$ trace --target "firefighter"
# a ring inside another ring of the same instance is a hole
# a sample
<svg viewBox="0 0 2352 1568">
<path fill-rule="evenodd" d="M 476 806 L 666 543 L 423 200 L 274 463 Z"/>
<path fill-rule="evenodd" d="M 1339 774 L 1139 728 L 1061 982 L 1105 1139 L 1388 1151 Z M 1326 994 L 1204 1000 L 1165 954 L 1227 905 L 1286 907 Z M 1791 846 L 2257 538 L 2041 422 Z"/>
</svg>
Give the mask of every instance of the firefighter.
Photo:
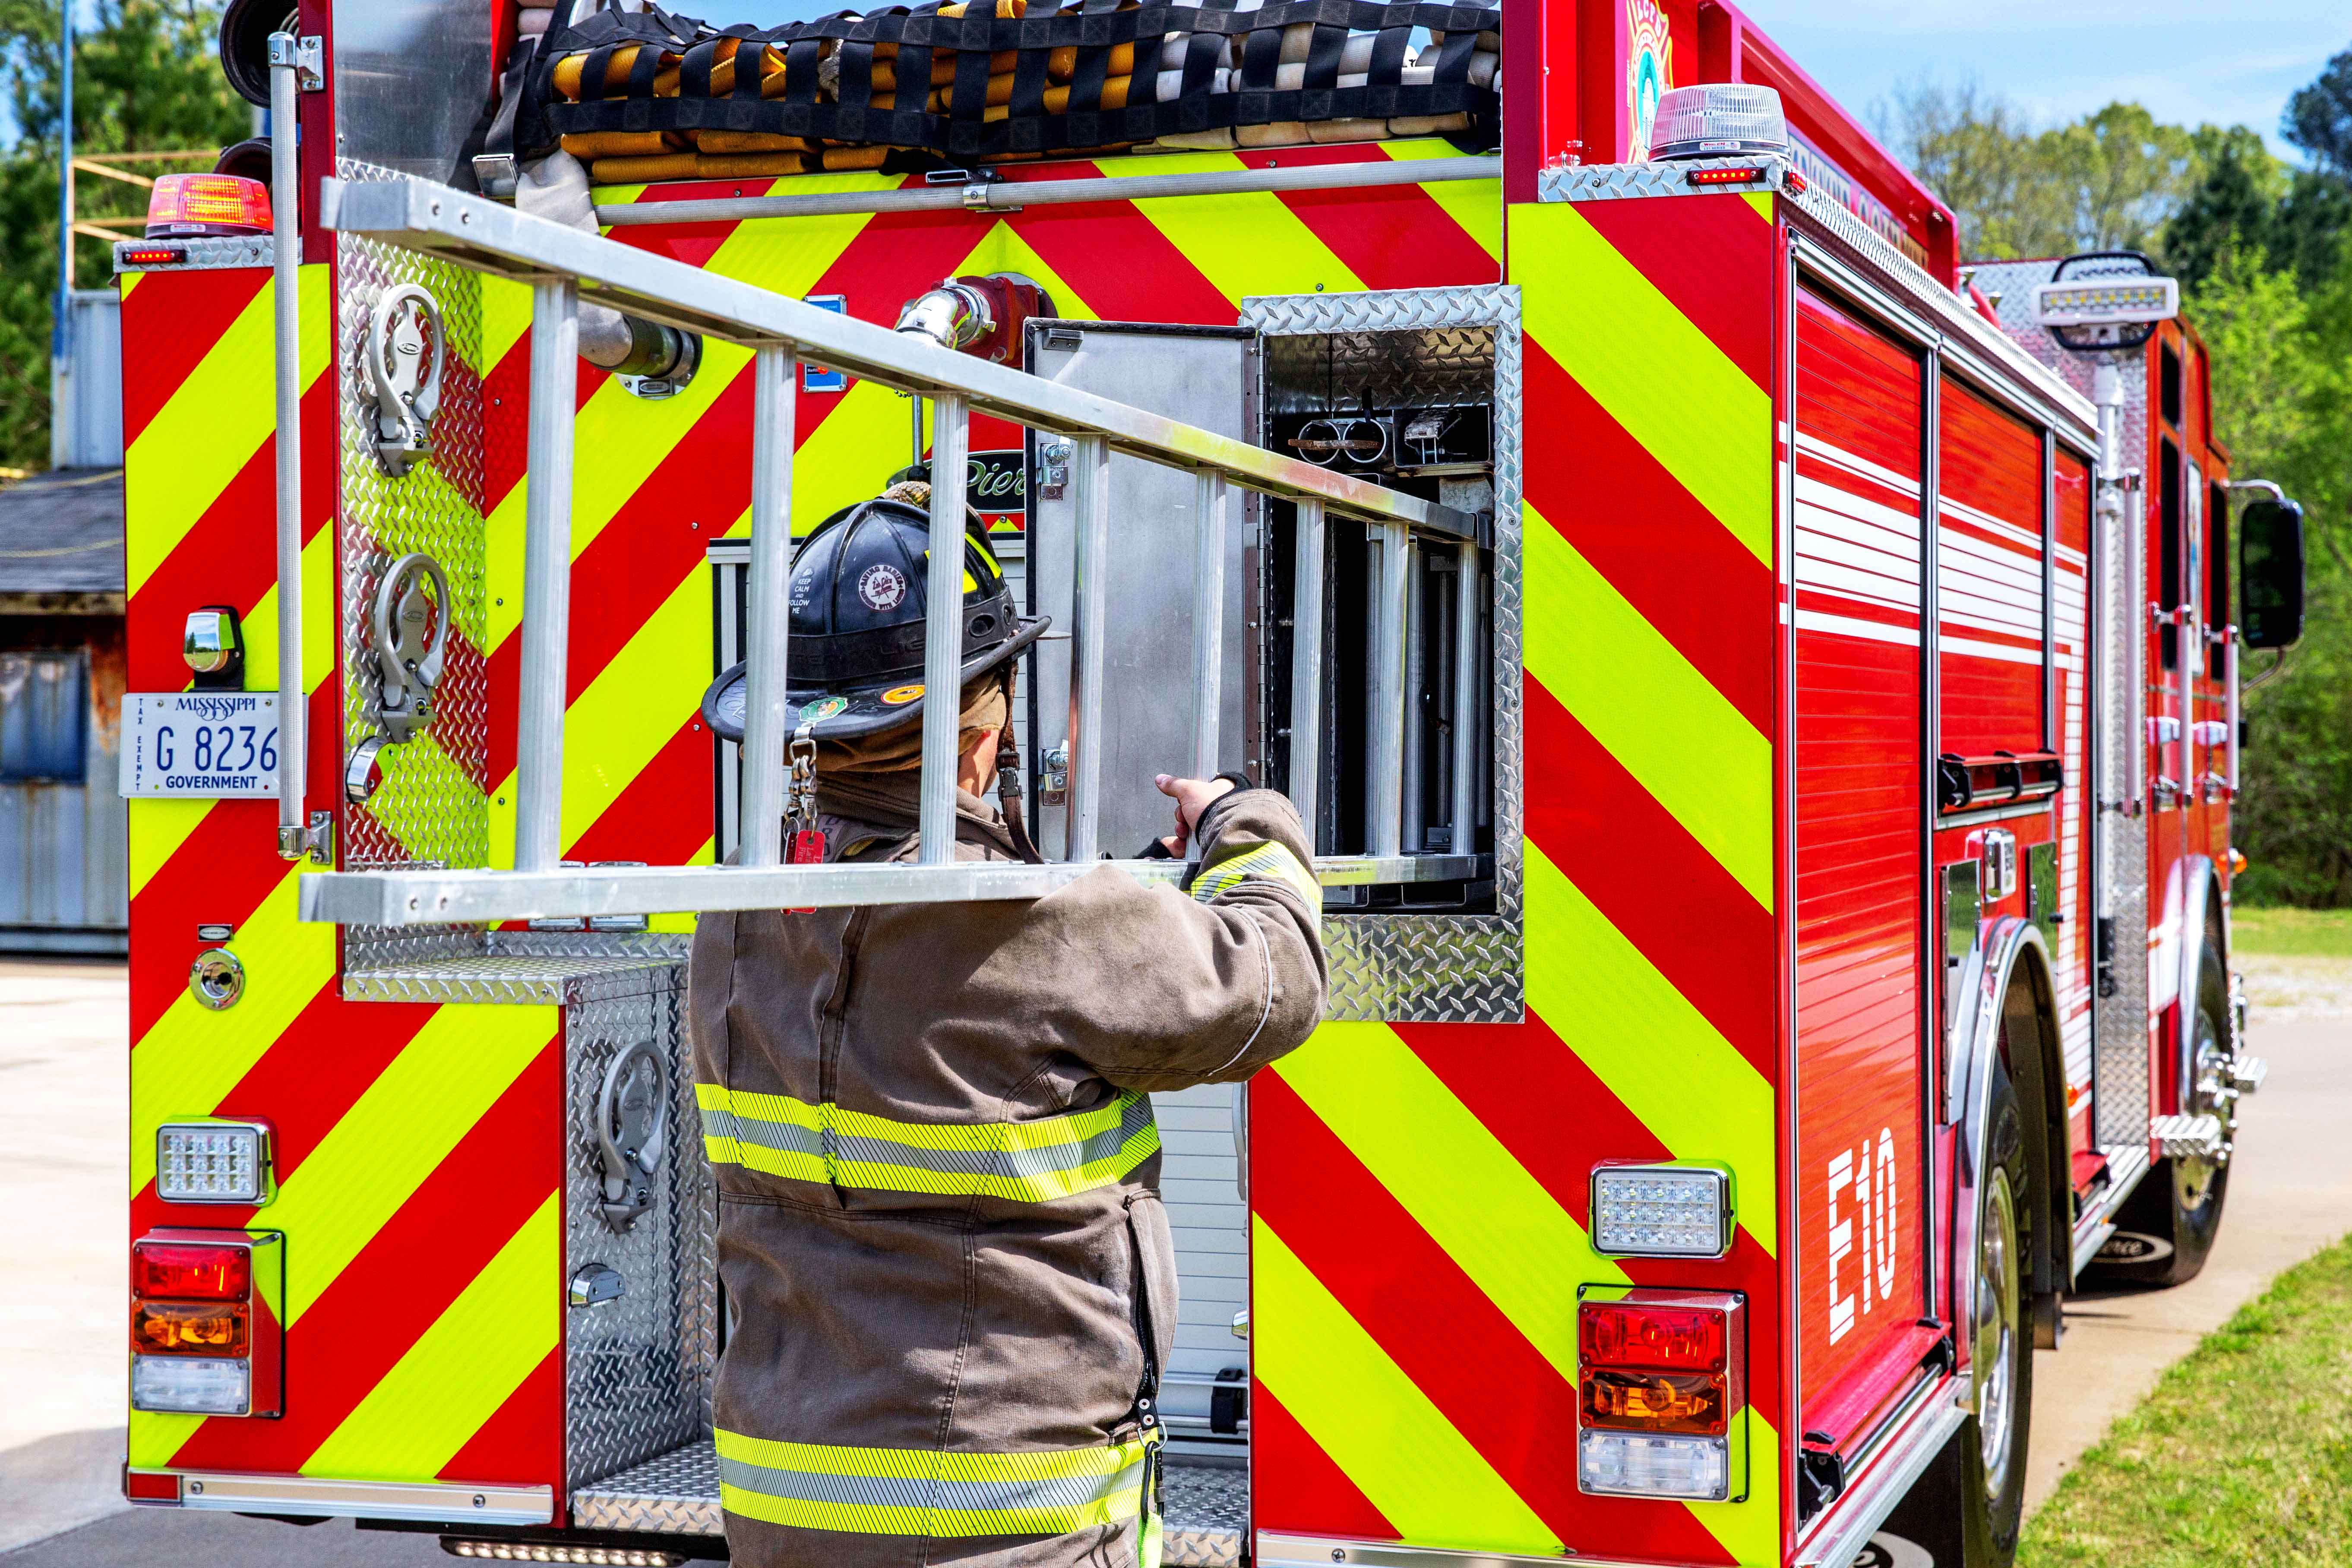
<svg viewBox="0 0 2352 1568">
<path fill-rule="evenodd" d="M 1158 1562 L 1158 1385 L 1176 1330 L 1176 1279 L 1150 1091 L 1240 1080 L 1301 1043 L 1321 1016 L 1326 974 L 1308 845 L 1293 805 L 1273 791 L 1161 776 L 1188 867 L 1182 891 L 1100 867 L 1043 900 L 703 914 L 693 944 L 689 1003 L 702 1122 L 719 1191 L 719 1269 L 734 1315 L 718 1375 L 714 1416 L 730 1549 L 737 1564 L 811 1568 L 920 1568 L 924 1564 L 1151 1567 Z M 797 800 L 814 784 L 813 812 L 787 822 L 788 843 L 834 862 L 908 862 L 917 857 L 928 515 L 915 505 L 877 498 L 828 518 L 798 550 L 791 579 L 790 712 Z M 1019 618 L 984 534 L 966 535 L 957 858 L 967 861 L 1033 858 L 1017 817 L 981 798 L 994 775 L 1019 772 L 1005 736 L 1017 657 L 1045 628 Z M 715 729 L 740 736 L 740 683 L 723 676 L 704 705 Z"/>
</svg>

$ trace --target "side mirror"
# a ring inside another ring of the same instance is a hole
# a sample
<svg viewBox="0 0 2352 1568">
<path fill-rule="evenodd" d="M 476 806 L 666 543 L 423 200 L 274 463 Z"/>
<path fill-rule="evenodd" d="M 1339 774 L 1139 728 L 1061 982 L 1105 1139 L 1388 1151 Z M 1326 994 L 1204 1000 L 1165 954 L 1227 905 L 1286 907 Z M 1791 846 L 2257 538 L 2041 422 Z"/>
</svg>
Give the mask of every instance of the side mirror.
<svg viewBox="0 0 2352 1568">
<path fill-rule="evenodd" d="M 2244 647 L 2252 649 L 2283 649 L 2294 644 L 2302 635 L 2305 600 L 2304 512 L 2298 502 L 2263 500 L 2248 504 L 2239 517 L 2241 629 Z"/>
</svg>

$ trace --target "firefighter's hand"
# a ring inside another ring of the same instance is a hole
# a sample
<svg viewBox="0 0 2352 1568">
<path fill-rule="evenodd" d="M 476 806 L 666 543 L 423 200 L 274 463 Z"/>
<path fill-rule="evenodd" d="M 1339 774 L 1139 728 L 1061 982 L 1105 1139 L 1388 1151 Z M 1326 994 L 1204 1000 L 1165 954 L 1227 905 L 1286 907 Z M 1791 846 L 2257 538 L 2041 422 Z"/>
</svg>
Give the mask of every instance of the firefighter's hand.
<svg viewBox="0 0 2352 1568">
<path fill-rule="evenodd" d="M 1175 802 L 1176 834 L 1161 840 L 1173 856 L 1181 856 L 1198 818 L 1211 804 L 1236 787 L 1231 779 L 1222 778 L 1205 781 L 1162 774 L 1155 775 L 1155 785 Z"/>
</svg>

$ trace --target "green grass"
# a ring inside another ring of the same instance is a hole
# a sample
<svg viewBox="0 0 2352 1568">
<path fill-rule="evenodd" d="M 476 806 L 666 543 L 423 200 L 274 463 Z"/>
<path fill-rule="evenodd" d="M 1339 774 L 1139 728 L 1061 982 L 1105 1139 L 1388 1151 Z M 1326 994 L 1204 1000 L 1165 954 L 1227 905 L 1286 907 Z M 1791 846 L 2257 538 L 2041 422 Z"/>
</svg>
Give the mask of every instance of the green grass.
<svg viewBox="0 0 2352 1568">
<path fill-rule="evenodd" d="M 2266 955 L 2352 957 L 2352 910 L 2322 910 L 2293 908 L 2254 908 L 2234 907 L 2231 921 L 2232 940 L 2237 952 Z"/>
<path fill-rule="evenodd" d="M 2156 1568 L 2352 1564 L 2352 1237 L 2289 1270 L 2165 1374 L 2141 1405 L 2117 1421 L 2028 1522 L 2019 1559 L 2021 1568 L 2091 1564 Z"/>
</svg>

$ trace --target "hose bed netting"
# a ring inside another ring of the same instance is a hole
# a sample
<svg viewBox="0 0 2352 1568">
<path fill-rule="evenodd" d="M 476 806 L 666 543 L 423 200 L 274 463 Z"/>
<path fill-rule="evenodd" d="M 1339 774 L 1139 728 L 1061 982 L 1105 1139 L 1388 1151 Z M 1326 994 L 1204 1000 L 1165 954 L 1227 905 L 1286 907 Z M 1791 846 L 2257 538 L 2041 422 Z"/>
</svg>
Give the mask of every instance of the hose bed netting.
<svg viewBox="0 0 2352 1568">
<path fill-rule="evenodd" d="M 563 145 L 603 184 L 792 174 L 830 170 L 1003 162 L 1139 148 L 1218 150 L 1439 135 L 1476 150 L 1497 141 L 1499 9 L 1477 5 L 1363 0 L 1284 0 L 1246 10 L 1130 0 L 1085 0 L 1064 10 L 1050 0 L 931 3 L 770 27 L 717 26 L 658 11 L 599 13 L 543 38 L 530 69 L 517 136 L 527 157 Z"/>
</svg>

